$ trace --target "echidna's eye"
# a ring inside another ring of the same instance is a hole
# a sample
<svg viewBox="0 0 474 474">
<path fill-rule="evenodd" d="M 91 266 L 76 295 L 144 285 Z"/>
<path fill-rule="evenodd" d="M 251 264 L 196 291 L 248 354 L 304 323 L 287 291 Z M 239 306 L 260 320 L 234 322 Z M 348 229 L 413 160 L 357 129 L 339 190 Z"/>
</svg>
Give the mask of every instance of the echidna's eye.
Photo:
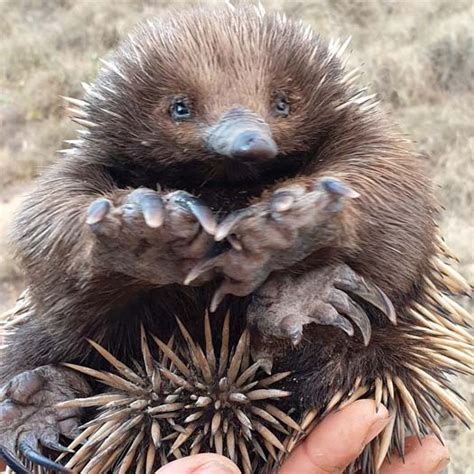
<svg viewBox="0 0 474 474">
<path fill-rule="evenodd" d="M 278 115 L 283 117 L 287 117 L 289 114 L 290 110 L 290 106 L 286 97 L 282 96 L 278 96 L 276 99 L 274 107 L 277 114 Z"/>
<path fill-rule="evenodd" d="M 173 102 L 170 109 L 170 114 L 173 120 L 177 121 L 189 119 L 192 115 L 190 107 L 186 103 L 184 99 L 180 99 Z"/>
</svg>

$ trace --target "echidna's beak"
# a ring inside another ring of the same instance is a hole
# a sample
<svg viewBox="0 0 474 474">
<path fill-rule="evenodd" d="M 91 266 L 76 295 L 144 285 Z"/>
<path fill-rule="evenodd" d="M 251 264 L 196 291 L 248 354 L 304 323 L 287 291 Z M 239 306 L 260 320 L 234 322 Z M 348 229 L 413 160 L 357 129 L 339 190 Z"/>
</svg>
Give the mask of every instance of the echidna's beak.
<svg viewBox="0 0 474 474">
<path fill-rule="evenodd" d="M 257 115 L 245 109 L 238 109 L 230 110 L 221 117 L 217 124 L 210 128 L 207 137 L 207 145 L 210 150 L 218 154 L 244 161 L 250 162 L 265 161 L 273 158 L 278 154 L 278 149 L 276 144 L 272 137 L 271 131 L 267 123 Z"/>
</svg>

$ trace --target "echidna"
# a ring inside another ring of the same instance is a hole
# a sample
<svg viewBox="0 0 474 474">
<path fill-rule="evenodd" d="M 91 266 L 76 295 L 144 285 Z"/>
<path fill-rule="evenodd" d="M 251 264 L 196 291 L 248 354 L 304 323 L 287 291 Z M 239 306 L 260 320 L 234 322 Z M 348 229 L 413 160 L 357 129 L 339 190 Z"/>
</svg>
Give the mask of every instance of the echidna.
<svg viewBox="0 0 474 474">
<path fill-rule="evenodd" d="M 347 42 L 324 42 L 302 23 L 252 6 L 214 8 L 196 8 L 149 22 L 123 42 L 105 65 L 83 99 L 68 99 L 75 122 L 86 128 L 61 160 L 47 171 L 17 217 L 15 231 L 16 250 L 29 282 L 28 310 L 7 336 L 0 364 L 0 383 L 6 383 L 0 403 L 0 451 L 16 469 L 23 469 L 10 452 L 18 448 L 28 459 L 49 466 L 36 452 L 48 437 L 70 434 L 78 416 L 70 416 L 68 430 L 61 425 L 67 404 L 51 409 L 48 403 L 86 397 L 86 377 L 59 364 L 66 362 L 87 367 L 97 376 L 107 363 L 86 340 L 93 340 L 111 354 L 147 386 L 151 360 L 140 370 L 140 327 L 165 342 L 177 331 L 176 316 L 197 342 L 169 347 L 181 359 L 195 348 L 201 360 L 186 370 L 191 378 L 213 360 L 201 357 L 198 343 L 206 340 L 202 315 L 215 309 L 213 333 L 228 311 L 232 322 L 229 347 L 249 342 L 256 364 L 275 374 L 293 372 L 273 389 L 292 393 L 278 401 L 302 425 L 363 394 L 386 404 L 393 415 L 392 422 L 355 463 L 367 474 L 377 471 L 386 453 L 394 449 L 403 455 L 405 432 L 438 434 L 437 413 L 447 412 L 468 423 L 470 418 L 449 380 L 453 372 L 469 373 L 471 338 L 465 327 L 473 318 L 448 296 L 449 292 L 470 292 L 470 286 L 443 260 L 448 255 L 435 227 L 437 207 L 423 161 L 385 117 L 373 95 L 358 85 L 358 72 L 346 69 Z M 248 469 L 261 455 L 278 457 L 283 439 L 266 411 L 251 440 L 255 458 L 239 461 Z M 202 440 L 201 450 L 221 448 L 219 431 Z M 187 412 L 184 389 L 175 403 L 185 403 L 176 425 L 203 412 Z M 185 378 L 176 363 L 162 368 L 172 377 Z M 190 449 L 191 439 L 163 431 L 185 443 L 173 451 Z M 120 432 L 102 443 L 104 454 L 122 436 Z M 160 459 L 160 448 L 147 444 L 146 457 Z M 13 410 L 23 421 L 12 428 L 7 421 Z M 103 390 L 92 383 L 95 395 L 105 397 L 119 394 Z M 112 389 L 122 391 L 139 383 L 137 378 Z M 264 410 L 258 401 L 251 401 L 245 410 Z M 237 447 L 250 437 L 242 428 Z M 140 399 L 131 409 L 147 411 Z M 158 366 L 166 358 L 164 352 L 154 357 Z M 299 431 L 288 442 L 289 447 L 303 434 Z M 141 417 L 126 420 L 129 429 Z M 156 422 L 151 442 L 158 442 Z"/>
</svg>

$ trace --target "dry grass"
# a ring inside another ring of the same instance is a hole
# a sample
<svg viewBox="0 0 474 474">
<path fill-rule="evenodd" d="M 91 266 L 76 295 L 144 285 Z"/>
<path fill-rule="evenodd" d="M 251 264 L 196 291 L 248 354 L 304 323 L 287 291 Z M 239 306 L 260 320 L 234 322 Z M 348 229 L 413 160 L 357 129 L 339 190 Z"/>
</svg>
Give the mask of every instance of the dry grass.
<svg viewBox="0 0 474 474">
<path fill-rule="evenodd" d="M 474 252 L 472 243 L 474 171 L 472 161 L 474 140 L 473 93 L 474 56 L 471 26 L 473 19 L 471 0 L 421 0 L 404 2 L 384 0 L 310 0 L 306 1 L 272 0 L 264 4 L 304 18 L 325 36 L 353 36 L 353 63 L 363 63 L 367 79 L 384 100 L 388 109 L 404 130 L 418 142 L 419 149 L 429 154 L 436 181 L 440 184 L 439 197 L 446 208 L 441 224 L 448 242 L 462 261 L 461 268 L 465 276 L 474 282 Z M 0 113 L 2 124 L 0 131 L 0 213 L 2 220 L 0 235 L 0 306 L 10 303 L 19 285 L 19 277 L 6 246 L 5 228 L 18 197 L 42 167 L 53 160 L 62 140 L 73 137 L 74 129 L 62 110 L 60 95 L 77 96 L 81 94 L 80 81 L 93 79 L 98 66 L 98 60 L 139 20 L 171 5 L 186 5 L 193 2 L 97 0 L 0 0 L 0 68 L 1 72 Z M 450 423 L 447 429 L 452 454 L 451 473 L 468 473 L 473 437 Z M 467 381 L 463 388 L 469 392 Z"/>
</svg>

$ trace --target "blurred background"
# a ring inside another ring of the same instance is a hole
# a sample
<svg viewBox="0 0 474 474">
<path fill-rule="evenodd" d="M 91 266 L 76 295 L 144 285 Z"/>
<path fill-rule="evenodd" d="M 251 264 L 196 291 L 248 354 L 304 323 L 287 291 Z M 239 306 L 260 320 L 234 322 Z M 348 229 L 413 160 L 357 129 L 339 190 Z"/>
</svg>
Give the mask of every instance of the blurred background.
<svg viewBox="0 0 474 474">
<path fill-rule="evenodd" d="M 362 64 L 366 80 L 380 96 L 392 117 L 417 144 L 419 150 L 429 155 L 440 201 L 445 208 L 440 224 L 449 245 L 461 261 L 459 268 L 470 282 L 474 283 L 473 202 L 474 180 L 473 152 L 474 142 L 474 53 L 472 27 L 474 23 L 472 0 L 424 0 L 400 1 L 378 0 L 269 0 L 261 2 L 268 8 L 283 10 L 289 15 L 303 18 L 325 37 L 352 37 L 352 64 Z M 82 93 L 81 82 L 94 79 L 100 60 L 139 21 L 172 7 L 182 8 L 197 2 L 146 0 L 0 0 L 0 312 L 12 304 L 22 288 L 22 276 L 12 260 L 7 235 L 12 215 L 23 194 L 31 188 L 32 181 L 48 163 L 61 158 L 55 151 L 63 148 L 62 140 L 74 138 L 76 126 L 67 118 L 60 95 L 80 97 Z M 450 473 L 474 473 L 473 456 L 474 436 L 451 420 L 445 420 L 444 429 L 451 452 Z M 460 389 L 474 407 L 474 390 L 472 384 L 462 379 Z"/>
</svg>

